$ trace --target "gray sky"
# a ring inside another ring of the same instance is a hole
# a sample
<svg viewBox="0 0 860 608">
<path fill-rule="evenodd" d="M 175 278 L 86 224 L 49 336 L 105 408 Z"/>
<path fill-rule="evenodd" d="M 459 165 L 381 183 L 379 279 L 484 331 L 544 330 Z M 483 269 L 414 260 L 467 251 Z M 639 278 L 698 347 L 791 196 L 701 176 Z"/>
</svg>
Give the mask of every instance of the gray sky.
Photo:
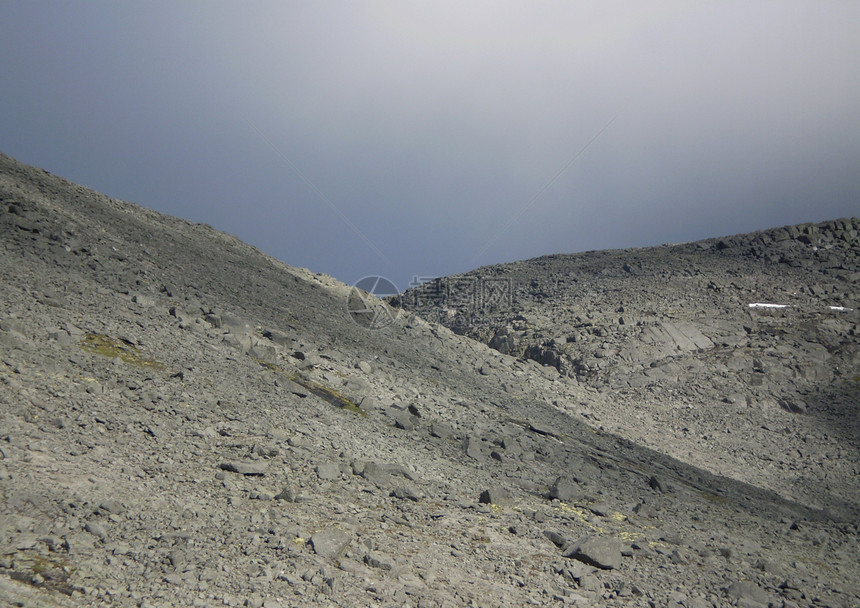
<svg viewBox="0 0 860 608">
<path fill-rule="evenodd" d="M 230 232 L 289 264 L 331 274 L 350 284 L 369 274 L 386 276 L 404 290 L 414 275 L 427 277 L 465 271 L 477 266 L 549 254 L 686 241 L 794 223 L 858 215 L 860 197 L 860 1 L 507 2 L 216 2 L 0 0 L 0 151 L 107 194 Z"/>
</svg>

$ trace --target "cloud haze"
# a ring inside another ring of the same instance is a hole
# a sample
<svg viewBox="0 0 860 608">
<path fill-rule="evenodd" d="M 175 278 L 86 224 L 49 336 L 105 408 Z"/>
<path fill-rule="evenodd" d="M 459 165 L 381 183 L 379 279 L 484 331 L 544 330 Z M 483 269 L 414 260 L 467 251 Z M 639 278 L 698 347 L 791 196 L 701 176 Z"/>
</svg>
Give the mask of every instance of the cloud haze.
<svg viewBox="0 0 860 608">
<path fill-rule="evenodd" d="M 111 195 L 231 232 L 290 264 L 330 274 L 351 283 L 368 274 L 383 274 L 405 289 L 411 277 L 447 274 L 482 265 L 552 253 L 675 242 L 857 214 L 860 198 L 860 44 L 860 4 L 849 2 L 483 2 L 465 3 L 333 2 L 3 2 L 0 14 L 0 151 Z"/>
</svg>

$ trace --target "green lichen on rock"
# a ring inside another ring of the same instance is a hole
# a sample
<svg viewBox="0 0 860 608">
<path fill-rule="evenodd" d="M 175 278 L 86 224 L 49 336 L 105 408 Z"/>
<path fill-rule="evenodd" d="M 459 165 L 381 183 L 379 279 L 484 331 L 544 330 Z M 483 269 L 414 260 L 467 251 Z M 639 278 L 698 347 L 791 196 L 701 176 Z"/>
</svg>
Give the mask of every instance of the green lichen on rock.
<svg viewBox="0 0 860 608">
<path fill-rule="evenodd" d="M 110 358 L 118 358 L 126 363 L 140 367 L 160 370 L 164 369 L 164 365 L 156 360 L 147 357 L 138 349 L 130 343 L 101 334 L 87 333 L 79 345 L 82 350 Z"/>
<path fill-rule="evenodd" d="M 354 403 L 333 389 L 303 378 L 293 377 L 293 381 L 299 384 L 314 394 L 338 408 L 346 410 L 364 417 L 368 414 Z"/>
<path fill-rule="evenodd" d="M 313 381 L 298 374 L 289 372 L 277 365 L 267 361 L 254 357 L 252 357 L 258 364 L 267 369 L 283 376 L 301 386 L 313 394 L 321 398 L 337 408 L 345 410 L 367 418 L 367 412 L 363 410 L 353 402 L 335 390 L 329 387 Z"/>
<path fill-rule="evenodd" d="M 69 582 L 70 576 L 75 573 L 76 568 L 70 565 L 67 560 L 60 558 L 47 557 L 43 555 L 21 552 L 16 557 L 13 568 L 5 573 L 12 579 L 35 587 L 59 592 L 69 596 L 80 590 Z"/>
</svg>

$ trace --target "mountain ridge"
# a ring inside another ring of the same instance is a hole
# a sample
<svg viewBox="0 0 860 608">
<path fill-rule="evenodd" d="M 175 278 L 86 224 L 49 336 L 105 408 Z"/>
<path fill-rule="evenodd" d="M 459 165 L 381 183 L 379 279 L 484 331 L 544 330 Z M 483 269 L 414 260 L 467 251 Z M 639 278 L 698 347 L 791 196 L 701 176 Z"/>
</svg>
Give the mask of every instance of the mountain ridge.
<svg viewBox="0 0 860 608">
<path fill-rule="evenodd" d="M 848 471 L 860 471 L 852 453 L 860 448 L 858 390 L 858 285 L 860 281 L 860 219 L 843 219 L 778 228 L 678 245 L 554 255 L 489 267 L 439 280 L 403 293 L 401 306 L 503 352 L 541 363 L 577 384 L 615 395 L 639 418 L 633 425 L 612 407 L 594 412 L 612 432 L 687 460 L 690 451 L 699 466 L 752 482 L 743 469 L 770 488 L 807 484 L 805 501 L 822 495 L 824 477 L 819 470 L 830 447 L 848 461 Z M 806 460 L 786 460 L 777 430 L 802 437 L 816 455 Z M 724 437 L 724 417 L 731 415 L 755 448 Z M 724 468 L 714 466 L 728 452 L 743 450 L 752 455 Z M 850 477 L 839 476 L 847 482 L 837 492 L 846 500 L 858 492 Z M 763 479 L 776 462 L 785 470 L 770 482 Z M 482 291 L 503 290 L 505 297 L 477 299 Z M 659 430 L 672 438 L 655 442 Z"/>
</svg>

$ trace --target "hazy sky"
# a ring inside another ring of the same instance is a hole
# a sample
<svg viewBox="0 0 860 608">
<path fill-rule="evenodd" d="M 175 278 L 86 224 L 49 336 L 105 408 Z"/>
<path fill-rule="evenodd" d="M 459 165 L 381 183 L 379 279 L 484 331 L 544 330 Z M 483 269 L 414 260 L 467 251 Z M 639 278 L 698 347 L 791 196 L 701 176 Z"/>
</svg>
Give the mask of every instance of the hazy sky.
<svg viewBox="0 0 860 608">
<path fill-rule="evenodd" d="M 677 242 L 860 214 L 860 2 L 853 0 L 562 2 L 360 2 L 74 1 L 0 0 L 0 151 L 110 195 L 225 230 L 292 265 L 307 267 L 351 283 L 366 275 L 383 275 L 405 289 L 412 278 L 451 274 L 484 265 L 554 253 Z"/>
</svg>

